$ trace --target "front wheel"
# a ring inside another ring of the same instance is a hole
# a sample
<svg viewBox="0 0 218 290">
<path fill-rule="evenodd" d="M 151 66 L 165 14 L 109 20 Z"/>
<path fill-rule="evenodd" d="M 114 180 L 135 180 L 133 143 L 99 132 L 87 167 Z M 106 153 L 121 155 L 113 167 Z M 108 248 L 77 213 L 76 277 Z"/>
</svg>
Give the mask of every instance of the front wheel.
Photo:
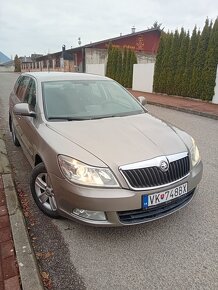
<svg viewBox="0 0 218 290">
<path fill-rule="evenodd" d="M 31 191 L 34 199 L 37 205 L 42 212 L 48 216 L 52 218 L 57 218 L 59 217 L 57 209 L 57 205 L 54 194 L 50 178 L 45 167 L 44 163 L 39 163 L 33 170 L 31 175 L 30 184 Z"/>
</svg>

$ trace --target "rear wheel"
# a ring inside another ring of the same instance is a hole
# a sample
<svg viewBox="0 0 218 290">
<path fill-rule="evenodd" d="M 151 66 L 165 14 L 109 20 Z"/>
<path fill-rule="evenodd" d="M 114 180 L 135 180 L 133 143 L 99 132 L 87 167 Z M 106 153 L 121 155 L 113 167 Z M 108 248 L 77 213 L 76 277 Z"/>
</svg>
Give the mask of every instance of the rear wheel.
<svg viewBox="0 0 218 290">
<path fill-rule="evenodd" d="M 45 167 L 44 163 L 40 163 L 33 169 L 30 181 L 30 186 L 33 197 L 37 205 L 42 212 L 48 216 L 53 218 L 57 218 L 59 217 L 57 209 L 57 205 L 50 178 Z"/>
</svg>

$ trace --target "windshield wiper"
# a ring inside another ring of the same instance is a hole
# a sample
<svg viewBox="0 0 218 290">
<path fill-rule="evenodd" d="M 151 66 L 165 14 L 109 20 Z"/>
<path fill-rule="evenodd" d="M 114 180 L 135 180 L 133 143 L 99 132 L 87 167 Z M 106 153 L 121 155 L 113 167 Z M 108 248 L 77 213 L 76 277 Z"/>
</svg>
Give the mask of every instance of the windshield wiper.
<svg viewBox="0 0 218 290">
<path fill-rule="evenodd" d="M 92 120 L 99 119 L 108 118 L 119 117 L 119 115 L 104 115 L 106 116 L 102 115 L 104 116 L 98 116 L 89 118 Z"/>
<path fill-rule="evenodd" d="M 105 115 L 107 116 L 102 116 L 90 117 L 92 116 L 88 117 L 74 117 L 56 116 L 58 117 L 52 116 L 48 117 L 48 120 L 56 120 L 54 119 L 60 120 L 75 121 L 91 120 L 99 119 L 108 118 L 114 117 L 118 117 L 118 115 Z"/>
<path fill-rule="evenodd" d="M 121 113 L 114 114 L 108 115 L 102 115 L 94 117 L 89 118 L 92 120 L 98 119 L 109 118 L 119 117 L 123 117 L 132 115 L 145 113 L 146 112 L 139 110 L 141 111 L 136 111 Z"/>
<path fill-rule="evenodd" d="M 128 112 L 113 114 L 104 115 L 90 116 L 83 116 L 79 117 L 75 116 L 76 117 L 70 116 L 52 116 L 48 117 L 48 120 L 59 120 L 76 121 L 92 120 L 108 118 L 121 117 L 128 116 L 132 115 L 145 113 L 144 111 L 140 110 L 141 111 L 136 111 Z"/>
<path fill-rule="evenodd" d="M 48 117 L 48 120 L 55 120 L 55 119 L 60 120 L 75 121 L 73 120 L 77 121 L 90 120 L 90 118 L 78 117 L 70 117 L 58 116 L 54 117 L 56 116 L 52 116 Z"/>
</svg>

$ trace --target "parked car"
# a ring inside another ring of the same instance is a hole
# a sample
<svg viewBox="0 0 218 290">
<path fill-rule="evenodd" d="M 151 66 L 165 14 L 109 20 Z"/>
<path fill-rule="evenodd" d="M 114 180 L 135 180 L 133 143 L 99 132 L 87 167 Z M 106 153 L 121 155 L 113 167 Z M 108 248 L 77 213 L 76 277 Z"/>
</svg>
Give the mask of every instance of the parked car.
<svg viewBox="0 0 218 290">
<path fill-rule="evenodd" d="M 18 79 L 10 96 L 9 107 L 9 123 L 14 144 L 22 148 L 33 169 L 31 175 L 30 186 L 33 197 L 39 208 L 47 215 L 53 218 L 62 216 L 92 225 L 105 226 L 118 226 L 138 224 L 154 220 L 168 215 L 182 208 L 190 202 L 198 189 L 198 185 L 202 177 L 203 168 L 198 149 L 194 139 L 185 132 L 150 115 L 143 105 L 145 100 L 140 97 L 138 101 L 125 89 L 116 82 L 108 78 L 94 75 L 75 73 L 34 72 L 21 74 Z"/>
</svg>

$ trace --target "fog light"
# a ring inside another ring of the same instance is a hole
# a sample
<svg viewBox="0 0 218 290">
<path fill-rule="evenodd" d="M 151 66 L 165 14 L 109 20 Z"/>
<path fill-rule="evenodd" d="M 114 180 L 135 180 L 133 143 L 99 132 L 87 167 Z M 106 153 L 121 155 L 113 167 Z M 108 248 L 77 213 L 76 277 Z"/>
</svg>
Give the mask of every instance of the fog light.
<svg viewBox="0 0 218 290">
<path fill-rule="evenodd" d="M 77 216 L 87 219 L 101 221 L 105 221 L 106 219 L 105 213 L 101 211 L 93 211 L 81 209 L 77 209 L 77 208 L 73 210 L 73 214 L 77 215 Z"/>
</svg>

